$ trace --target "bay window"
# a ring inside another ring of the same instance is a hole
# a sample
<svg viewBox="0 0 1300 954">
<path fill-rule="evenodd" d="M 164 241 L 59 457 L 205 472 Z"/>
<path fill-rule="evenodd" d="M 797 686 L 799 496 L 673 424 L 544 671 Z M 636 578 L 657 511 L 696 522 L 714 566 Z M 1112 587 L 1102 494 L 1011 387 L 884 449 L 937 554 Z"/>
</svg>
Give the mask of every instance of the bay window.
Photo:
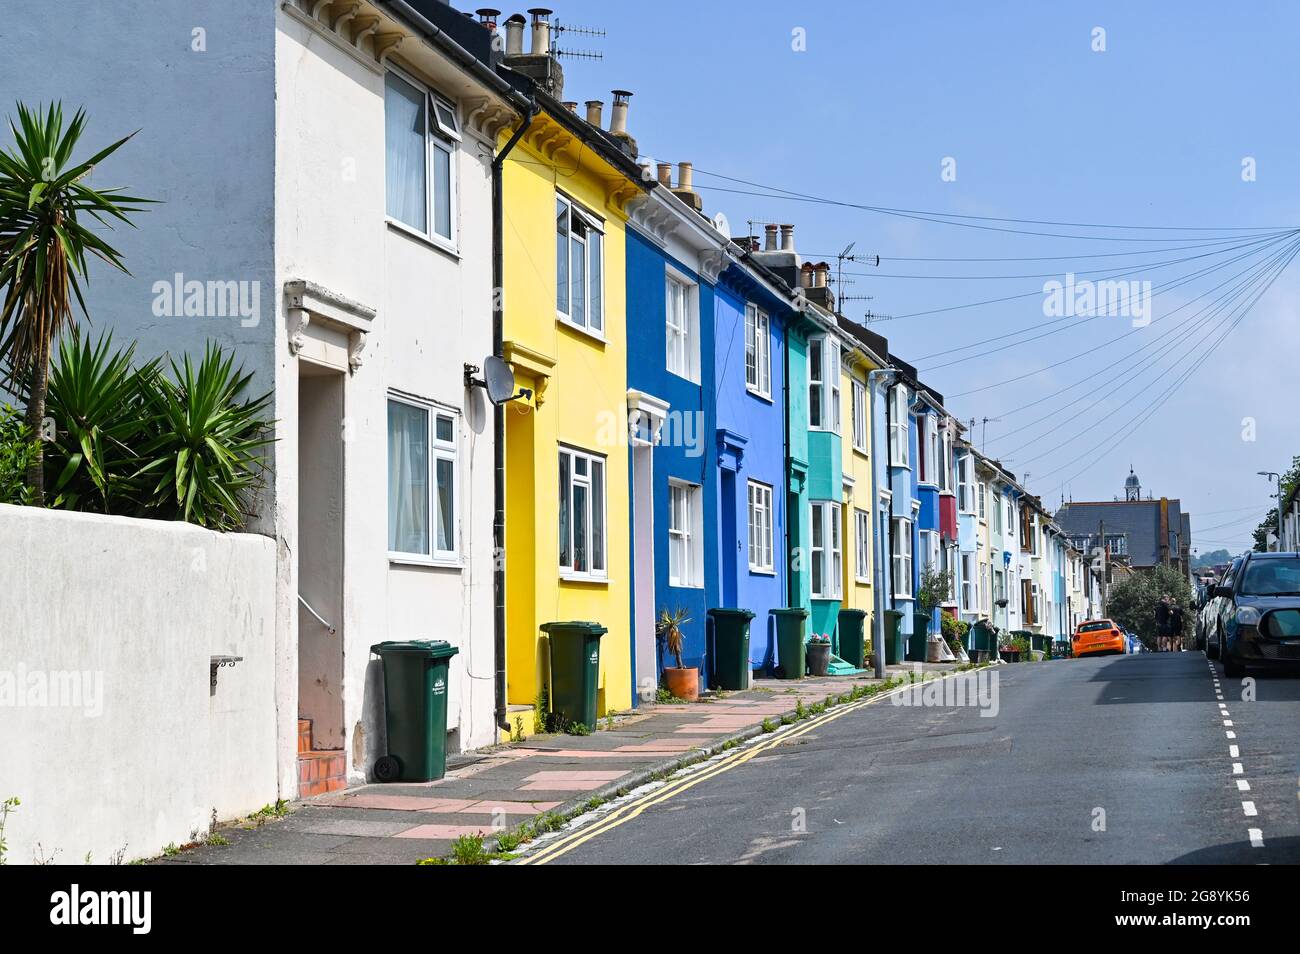
<svg viewBox="0 0 1300 954">
<path fill-rule="evenodd" d="M 889 442 L 891 466 L 904 467 L 910 466 L 910 453 L 908 443 L 909 412 L 908 389 L 904 384 L 897 384 L 890 391 L 890 409 Z"/>
<path fill-rule="evenodd" d="M 892 518 L 891 549 L 891 571 L 893 578 L 893 590 L 895 598 L 908 599 L 912 597 L 913 552 L 912 529 L 912 522 L 905 518 Z"/>
<path fill-rule="evenodd" d="M 843 570 L 841 532 L 841 506 L 837 503 L 826 501 L 814 501 L 811 505 L 810 563 L 811 593 L 813 598 L 836 599 L 841 596 Z"/>
</svg>

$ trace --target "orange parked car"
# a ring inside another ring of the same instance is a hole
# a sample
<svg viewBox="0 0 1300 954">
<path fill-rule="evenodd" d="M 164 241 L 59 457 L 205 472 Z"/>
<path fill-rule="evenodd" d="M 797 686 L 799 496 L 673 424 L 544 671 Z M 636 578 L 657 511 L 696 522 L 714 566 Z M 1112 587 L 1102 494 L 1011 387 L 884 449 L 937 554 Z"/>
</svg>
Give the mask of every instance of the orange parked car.
<svg viewBox="0 0 1300 954">
<path fill-rule="evenodd" d="M 1124 654 L 1127 649 L 1127 640 L 1120 628 L 1112 620 L 1106 619 L 1080 622 L 1073 638 L 1073 656 L 1078 657 L 1092 654 L 1111 653 Z"/>
</svg>

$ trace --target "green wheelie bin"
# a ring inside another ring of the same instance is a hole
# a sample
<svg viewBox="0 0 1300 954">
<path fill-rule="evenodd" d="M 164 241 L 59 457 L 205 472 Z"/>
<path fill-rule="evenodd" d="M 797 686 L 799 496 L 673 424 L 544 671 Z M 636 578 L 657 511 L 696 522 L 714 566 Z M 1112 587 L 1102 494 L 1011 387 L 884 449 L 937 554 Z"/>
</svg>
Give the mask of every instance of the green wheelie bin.
<svg viewBox="0 0 1300 954">
<path fill-rule="evenodd" d="M 860 669 L 864 666 L 864 622 L 867 614 L 865 610 L 854 608 L 846 608 L 839 611 L 838 618 L 839 640 L 839 656 L 854 667 Z"/>
<path fill-rule="evenodd" d="M 546 622 L 540 627 L 549 637 L 551 683 L 549 696 L 551 712 L 561 717 L 562 724 L 582 724 L 592 730 L 596 729 L 599 676 L 600 640 L 608 629 L 599 623 L 584 621 Z"/>
<path fill-rule="evenodd" d="M 927 646 L 930 628 L 932 624 L 932 618 L 929 614 L 919 613 L 913 613 L 913 631 L 909 640 L 908 653 L 908 661 L 921 662 L 926 662 L 928 650 Z"/>
<path fill-rule="evenodd" d="M 885 619 L 886 665 L 897 665 L 904 661 L 904 641 L 901 626 L 905 615 L 902 611 L 894 610 L 885 610 Z"/>
<path fill-rule="evenodd" d="M 714 635 L 713 678 L 715 687 L 724 690 L 743 690 L 748 688 L 750 671 L 749 651 L 750 645 L 750 624 L 755 615 L 751 610 L 732 608 L 711 608 L 706 612 L 713 621 Z"/>
<path fill-rule="evenodd" d="M 796 607 L 790 607 L 770 610 L 776 619 L 777 663 L 776 667 L 778 678 L 789 679 L 800 679 L 804 677 L 806 669 L 805 642 L 806 620 L 810 613 L 807 609 Z"/>
<path fill-rule="evenodd" d="M 378 759 L 373 768 L 376 779 L 383 782 L 425 782 L 442 778 L 445 774 L 448 672 L 450 658 L 458 653 L 457 648 L 442 640 L 383 641 L 369 648 L 382 659 L 385 694 L 385 717 L 387 737 L 387 754 Z"/>
</svg>

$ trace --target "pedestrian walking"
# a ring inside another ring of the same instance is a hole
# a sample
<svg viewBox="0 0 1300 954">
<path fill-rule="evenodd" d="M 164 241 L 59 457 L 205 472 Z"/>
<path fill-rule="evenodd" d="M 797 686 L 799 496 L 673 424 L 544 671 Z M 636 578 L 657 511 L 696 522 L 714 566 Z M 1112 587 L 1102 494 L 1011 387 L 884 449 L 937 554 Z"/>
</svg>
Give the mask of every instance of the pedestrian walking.
<svg viewBox="0 0 1300 954">
<path fill-rule="evenodd" d="M 1171 647 L 1174 651 L 1183 651 L 1183 628 L 1184 624 L 1183 611 L 1175 601 L 1170 603 L 1169 616 L 1169 623 Z"/>
<path fill-rule="evenodd" d="M 1156 605 L 1155 610 L 1155 622 L 1157 641 L 1157 651 L 1166 651 L 1169 642 L 1170 624 L 1170 596 L 1166 593 Z"/>
</svg>

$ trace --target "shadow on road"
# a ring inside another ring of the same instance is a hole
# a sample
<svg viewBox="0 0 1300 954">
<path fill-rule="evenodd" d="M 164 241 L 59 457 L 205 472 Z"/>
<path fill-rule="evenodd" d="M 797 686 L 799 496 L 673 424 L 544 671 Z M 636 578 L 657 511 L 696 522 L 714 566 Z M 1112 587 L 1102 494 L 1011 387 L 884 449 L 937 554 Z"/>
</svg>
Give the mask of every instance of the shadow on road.
<svg viewBox="0 0 1300 954">
<path fill-rule="evenodd" d="M 1238 864 L 1300 864 L 1300 837 L 1284 837 L 1275 839 L 1266 839 L 1264 847 L 1254 848 L 1240 841 L 1206 847 L 1171 860 L 1169 864 L 1215 865 Z"/>
<path fill-rule="evenodd" d="M 1154 653 L 1062 661 L 1051 663 L 1097 667 L 1089 681 L 1104 684 L 1094 704 L 1102 705 L 1141 703 L 1209 702 L 1214 699 L 1204 657 L 1201 653 L 1185 652 L 1181 653 Z M 1295 672 L 1251 672 L 1257 702 L 1300 702 L 1300 680 Z M 1238 695 L 1237 680 L 1222 679 L 1224 694 L 1229 700 Z"/>
</svg>

